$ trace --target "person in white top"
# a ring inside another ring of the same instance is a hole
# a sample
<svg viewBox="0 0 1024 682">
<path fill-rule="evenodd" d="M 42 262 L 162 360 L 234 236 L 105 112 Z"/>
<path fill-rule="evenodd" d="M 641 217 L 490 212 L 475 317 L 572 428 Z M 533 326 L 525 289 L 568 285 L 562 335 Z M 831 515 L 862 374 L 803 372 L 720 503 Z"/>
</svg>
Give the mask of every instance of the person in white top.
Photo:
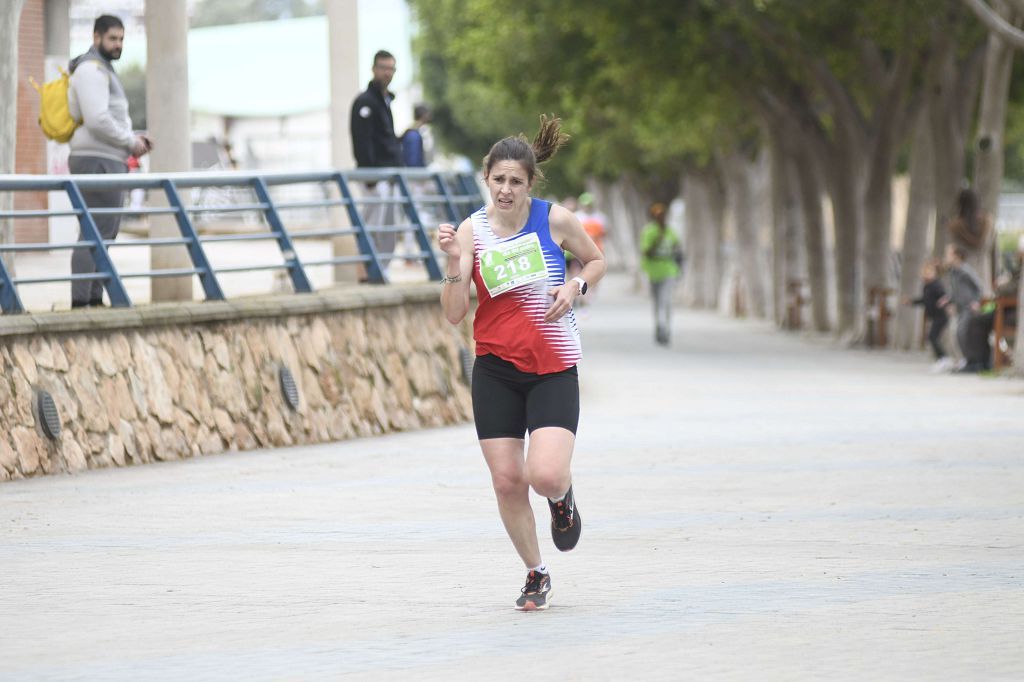
<svg viewBox="0 0 1024 682">
<path fill-rule="evenodd" d="M 147 136 L 133 133 L 125 92 L 111 64 L 121 57 L 125 29 L 119 18 L 102 14 L 94 23 L 93 46 L 85 53 L 70 61 L 69 68 L 71 75 L 68 96 L 70 114 L 81 123 L 70 140 L 69 170 L 73 174 L 128 173 L 127 160 L 131 157 L 141 157 L 152 149 L 152 142 Z M 76 280 L 71 283 L 71 304 L 73 308 L 102 305 L 103 282 L 99 280 Z M 121 208 L 125 195 L 123 190 L 96 190 L 81 192 L 88 208 Z M 91 249 L 82 248 L 73 250 L 71 265 L 72 274 L 92 274 L 96 268 Z M 116 239 L 122 217 L 116 214 L 94 215 L 93 219 L 102 238 L 106 240 Z"/>
</svg>

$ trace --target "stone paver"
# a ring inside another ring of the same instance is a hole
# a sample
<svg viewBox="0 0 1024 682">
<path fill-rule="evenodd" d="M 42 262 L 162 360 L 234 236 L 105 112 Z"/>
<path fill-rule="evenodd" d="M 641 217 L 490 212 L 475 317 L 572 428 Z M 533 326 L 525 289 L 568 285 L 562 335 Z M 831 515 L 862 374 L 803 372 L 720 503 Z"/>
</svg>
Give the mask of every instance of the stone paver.
<svg viewBox="0 0 1024 682">
<path fill-rule="evenodd" d="M 577 496 L 586 524 L 580 547 L 569 555 L 546 550 L 554 581 L 554 605 L 547 613 L 521 614 L 510 608 L 524 575 L 501 528 L 470 426 L 319 446 L 236 454 L 0 485 L 0 678 L 5 679 L 585 679 L 817 678 L 866 679 L 1022 679 L 1024 670 L 1024 381 L 929 375 L 924 357 L 836 349 L 826 342 L 780 334 L 763 325 L 695 313 L 678 314 L 672 350 L 653 347 L 646 301 L 615 292 L 624 283 L 611 280 L 584 324 L 586 361 L 581 369 L 584 409 L 575 467 Z M 543 525 L 546 505 L 534 504 Z"/>
</svg>

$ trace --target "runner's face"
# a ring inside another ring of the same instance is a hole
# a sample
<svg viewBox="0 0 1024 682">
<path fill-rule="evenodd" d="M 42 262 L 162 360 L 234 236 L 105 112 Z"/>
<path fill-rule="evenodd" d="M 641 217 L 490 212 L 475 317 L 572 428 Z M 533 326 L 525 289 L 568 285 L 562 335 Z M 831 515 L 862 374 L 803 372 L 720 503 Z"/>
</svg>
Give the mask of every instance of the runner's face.
<svg viewBox="0 0 1024 682">
<path fill-rule="evenodd" d="M 102 36 L 94 33 L 94 42 L 102 56 L 107 59 L 112 61 L 120 58 L 123 49 L 124 29 L 115 27 L 107 30 Z"/>
<path fill-rule="evenodd" d="M 486 179 L 492 202 L 499 211 L 518 211 L 527 203 L 531 186 L 526 169 L 517 161 L 506 160 L 496 162 L 492 167 Z"/>
</svg>

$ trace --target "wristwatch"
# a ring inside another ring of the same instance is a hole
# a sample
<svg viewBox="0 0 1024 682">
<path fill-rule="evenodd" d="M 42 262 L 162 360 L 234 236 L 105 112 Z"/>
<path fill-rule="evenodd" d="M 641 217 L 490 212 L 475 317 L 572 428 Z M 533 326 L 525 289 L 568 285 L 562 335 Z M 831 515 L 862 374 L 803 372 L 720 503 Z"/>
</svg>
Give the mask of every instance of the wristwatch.
<svg viewBox="0 0 1024 682">
<path fill-rule="evenodd" d="M 578 277 L 573 277 L 571 281 L 577 282 L 579 291 L 579 295 L 585 295 L 588 290 L 588 285 L 586 281 L 580 277 L 576 276 Z"/>
</svg>

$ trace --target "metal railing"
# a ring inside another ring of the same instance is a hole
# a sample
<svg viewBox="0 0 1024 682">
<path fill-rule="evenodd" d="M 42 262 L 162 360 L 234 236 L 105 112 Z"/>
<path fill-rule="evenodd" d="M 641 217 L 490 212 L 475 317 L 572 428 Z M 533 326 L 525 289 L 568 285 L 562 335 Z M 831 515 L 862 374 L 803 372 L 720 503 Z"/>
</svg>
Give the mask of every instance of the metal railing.
<svg viewBox="0 0 1024 682">
<path fill-rule="evenodd" d="M 392 168 L 294 173 L 188 173 L 51 176 L 0 175 L 0 192 L 65 191 L 72 208 L 65 210 L 0 210 L 0 218 L 22 219 L 76 216 L 81 232 L 81 241 L 54 243 L 0 243 L 0 254 L 90 248 L 96 265 L 96 272 L 47 277 L 12 277 L 0 257 L 0 307 L 3 313 L 20 313 L 26 311 L 18 294 L 18 285 L 84 280 L 102 281 L 113 307 L 128 307 L 132 305 L 123 281 L 128 278 L 197 276 L 207 301 L 225 299 L 216 274 L 273 269 L 286 271 L 296 294 L 314 291 L 305 268 L 315 266 L 357 264 L 365 268 L 367 282 L 387 284 L 387 269 L 381 264 L 399 256 L 395 253 L 379 253 L 372 237 L 374 233 L 413 233 L 419 251 L 399 257 L 423 263 L 431 280 L 443 278 L 437 256 L 421 218 L 421 206 L 442 206 L 448 220 L 456 225 L 484 202 L 472 174 L 429 171 L 425 169 Z M 137 215 L 173 215 L 181 237 L 164 237 L 122 241 L 101 239 L 94 217 L 103 214 Z M 118 273 L 107 249 L 114 247 L 143 246 L 158 247 L 178 245 L 186 246 L 193 267 Z M 213 268 L 202 244 L 254 240 L 276 241 L 283 263 Z M 244 232 L 236 234 L 199 235 L 193 217 L 212 212 L 256 212 L 262 215 L 268 229 L 262 232 Z M 167 206 L 87 208 L 81 191 L 134 189 L 159 190 L 165 195 Z M 296 209 L 330 209 L 334 206 L 345 209 L 351 226 L 290 232 L 282 219 L 281 212 Z M 359 254 L 301 260 L 296 252 L 294 239 L 355 237 Z M 184 203 L 179 190 L 211 187 L 248 188 L 256 198 L 254 202 L 211 206 Z M 320 184 L 324 198 L 295 201 L 275 201 L 270 193 L 273 186 Z M 384 204 L 402 207 L 406 221 L 395 225 L 367 224 L 365 208 Z M 371 183 L 392 182 L 397 196 L 383 197 L 352 193 L 351 183 Z M 412 192 L 411 183 L 432 184 L 437 193 Z"/>
</svg>

